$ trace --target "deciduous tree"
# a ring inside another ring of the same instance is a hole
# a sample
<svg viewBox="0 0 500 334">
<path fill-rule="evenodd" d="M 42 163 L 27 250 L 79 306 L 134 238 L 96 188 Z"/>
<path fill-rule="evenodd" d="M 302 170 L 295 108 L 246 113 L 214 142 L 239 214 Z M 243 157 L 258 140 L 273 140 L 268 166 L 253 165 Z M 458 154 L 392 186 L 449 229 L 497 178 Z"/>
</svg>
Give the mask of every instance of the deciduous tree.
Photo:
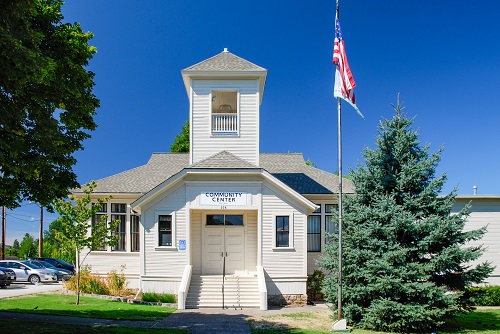
<svg viewBox="0 0 500 334">
<path fill-rule="evenodd" d="M 94 74 L 87 69 L 88 62 L 96 52 L 96 48 L 87 44 L 93 35 L 89 32 L 83 32 L 79 23 L 64 23 L 61 8 L 63 0 L 34 0 L 28 1 L 2 0 L 0 14 L 0 167 L 4 177 L 0 177 L 0 205 L 15 209 L 22 200 L 29 200 L 47 207 L 54 199 L 65 197 L 68 189 L 78 187 L 77 178 L 72 168 L 76 161 L 73 156 L 74 152 L 83 148 L 82 141 L 90 136 L 88 132 L 95 129 L 96 125 L 93 118 L 99 101 L 92 92 L 94 85 Z"/>
<path fill-rule="evenodd" d="M 365 163 L 350 171 L 356 190 L 356 196 L 345 198 L 343 221 L 343 255 L 342 278 L 343 285 L 342 304 L 345 318 L 353 325 L 363 328 L 394 332 L 418 332 L 435 330 L 446 318 L 455 316 L 457 312 L 469 310 L 471 305 L 470 295 L 466 294 L 466 288 L 484 281 L 493 270 L 488 262 L 472 265 L 483 253 L 483 248 L 467 246 L 468 241 L 481 239 L 487 229 L 463 231 L 468 214 L 468 207 L 453 215 L 451 210 L 455 201 L 456 191 L 444 196 L 439 196 L 447 177 L 435 175 L 440 158 L 441 150 L 433 154 L 429 154 L 429 146 L 421 146 L 418 139 L 418 133 L 411 129 L 413 121 L 401 113 L 402 108 L 399 102 L 393 119 L 383 119 L 380 125 L 376 149 L 365 149 L 364 155 Z M 338 242 L 335 238 L 326 248 L 327 255 L 322 262 L 322 267 L 330 273 L 325 281 L 324 290 L 328 300 L 336 305 L 338 264 Z"/>
<path fill-rule="evenodd" d="M 75 197 L 71 195 L 69 200 L 58 200 L 54 202 L 54 208 L 59 215 L 58 222 L 60 226 L 55 232 L 55 237 L 66 251 L 75 253 L 77 265 L 80 269 L 91 250 L 98 249 L 104 245 L 116 245 L 118 238 L 114 233 L 118 225 L 118 220 L 107 222 L 107 216 L 103 215 L 100 220 L 96 220 L 92 221 L 93 216 L 102 209 L 102 204 L 110 200 L 111 196 L 104 198 L 92 199 L 91 196 L 96 186 L 96 182 L 92 181 L 84 185 L 82 197 Z M 77 300 L 76 304 L 79 304 L 80 288 L 80 270 L 77 271 Z M 80 256 L 84 253 L 83 257 Z"/>
</svg>

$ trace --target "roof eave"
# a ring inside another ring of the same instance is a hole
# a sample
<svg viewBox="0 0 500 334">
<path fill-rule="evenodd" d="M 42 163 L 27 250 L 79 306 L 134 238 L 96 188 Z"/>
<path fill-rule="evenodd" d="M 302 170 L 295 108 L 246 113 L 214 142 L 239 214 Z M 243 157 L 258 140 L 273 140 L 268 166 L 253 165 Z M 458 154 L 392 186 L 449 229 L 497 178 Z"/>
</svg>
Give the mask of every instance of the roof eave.
<svg viewBox="0 0 500 334">
<path fill-rule="evenodd" d="M 181 72 L 186 91 L 189 99 L 190 97 L 190 93 L 191 79 L 216 79 L 220 78 L 239 79 L 259 79 L 259 87 L 260 97 L 259 104 L 261 104 L 263 96 L 264 90 L 267 74 L 267 70 L 257 71 L 200 71 L 182 70 Z"/>
<path fill-rule="evenodd" d="M 157 198 L 161 193 L 179 183 L 188 175 L 220 175 L 227 174 L 234 175 L 235 173 L 241 175 L 261 175 L 264 179 L 282 189 L 294 199 L 306 207 L 311 213 L 319 207 L 302 195 L 278 179 L 268 172 L 260 168 L 225 169 L 214 169 L 206 168 L 202 169 L 192 168 L 186 168 L 174 175 L 157 186 L 147 193 L 144 194 L 131 204 L 131 208 L 135 211 L 141 213 L 140 207 L 149 202 Z"/>
</svg>

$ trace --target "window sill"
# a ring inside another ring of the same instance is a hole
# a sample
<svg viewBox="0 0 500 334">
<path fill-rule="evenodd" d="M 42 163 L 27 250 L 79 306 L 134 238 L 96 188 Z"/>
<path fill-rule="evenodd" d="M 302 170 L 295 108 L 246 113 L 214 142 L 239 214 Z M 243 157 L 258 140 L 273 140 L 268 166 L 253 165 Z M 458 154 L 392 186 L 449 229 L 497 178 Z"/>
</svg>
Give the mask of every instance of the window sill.
<svg viewBox="0 0 500 334">
<path fill-rule="evenodd" d="M 237 132 L 212 132 L 211 136 L 214 137 L 238 137 L 239 135 L 239 133 Z"/>
<path fill-rule="evenodd" d="M 272 250 L 275 251 L 295 251 L 295 248 L 293 247 L 273 247 Z"/>
<path fill-rule="evenodd" d="M 177 247 L 173 246 L 157 246 L 156 248 L 155 246 L 155 251 L 176 251 L 177 249 Z"/>
</svg>

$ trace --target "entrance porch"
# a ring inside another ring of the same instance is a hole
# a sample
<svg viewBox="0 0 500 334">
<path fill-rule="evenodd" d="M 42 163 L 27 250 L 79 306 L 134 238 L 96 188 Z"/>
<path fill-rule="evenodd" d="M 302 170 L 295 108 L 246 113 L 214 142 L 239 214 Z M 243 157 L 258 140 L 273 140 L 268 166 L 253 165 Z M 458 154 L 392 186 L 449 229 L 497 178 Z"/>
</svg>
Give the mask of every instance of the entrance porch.
<svg viewBox="0 0 500 334">
<path fill-rule="evenodd" d="M 262 270 L 262 275 L 258 275 L 257 261 L 258 225 L 258 210 L 190 210 L 191 262 L 192 266 L 189 282 L 186 286 L 186 298 L 184 307 L 188 308 L 211 307 L 230 307 L 241 308 L 246 307 L 267 308 L 267 294 Z M 261 305 L 261 292 L 266 292 L 265 306 Z M 259 276 L 263 277 L 259 284 Z"/>
</svg>

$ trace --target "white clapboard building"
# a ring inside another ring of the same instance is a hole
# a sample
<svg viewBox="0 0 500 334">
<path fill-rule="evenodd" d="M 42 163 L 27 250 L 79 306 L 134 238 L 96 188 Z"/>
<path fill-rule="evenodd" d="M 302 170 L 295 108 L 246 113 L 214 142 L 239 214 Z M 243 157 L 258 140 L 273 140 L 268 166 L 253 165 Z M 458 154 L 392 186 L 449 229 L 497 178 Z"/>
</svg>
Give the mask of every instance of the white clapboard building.
<svg viewBox="0 0 500 334">
<path fill-rule="evenodd" d="M 338 176 L 307 165 L 300 153 L 259 153 L 259 111 L 268 71 L 225 50 L 219 54 L 181 71 L 189 101 L 190 139 L 190 153 L 153 153 L 147 164 L 97 181 L 96 198 L 111 195 L 113 199 L 103 206 L 101 214 L 107 214 L 109 219 L 120 221 L 117 231 L 119 245 L 91 251 L 86 260 L 94 273 L 105 275 L 113 269 L 119 271 L 122 267 L 131 287 L 139 288 L 143 292 L 170 293 L 178 295 L 178 308 L 218 307 L 225 306 L 266 308 L 274 304 L 306 304 L 306 276 L 318 268 L 316 261 L 325 249 L 326 232 L 335 233 L 337 225 L 331 214 L 337 208 Z M 472 212 L 466 229 L 477 228 L 488 224 L 488 234 L 478 243 L 487 245 L 486 255 L 481 259 L 500 263 L 500 196 L 474 196 L 458 196 L 454 213 L 472 200 Z M 345 179 L 342 186 L 345 194 L 355 194 L 352 181 Z M 487 283 L 500 284 L 499 264 Z"/>
<path fill-rule="evenodd" d="M 117 246 L 92 251 L 85 262 L 91 266 L 92 272 L 104 275 L 114 269 L 119 271 L 122 266 L 131 287 L 138 287 L 144 292 L 172 293 L 178 295 L 178 308 L 217 307 L 225 306 L 266 308 L 273 304 L 303 304 L 307 302 L 306 289 L 307 274 L 317 268 L 316 261 L 324 249 L 326 232 L 335 232 L 337 225 L 331 215 L 337 204 L 338 176 L 307 165 L 300 153 L 259 153 L 259 109 L 262 102 L 267 70 L 225 50 L 221 53 L 181 71 L 189 101 L 190 139 L 190 153 L 154 153 L 146 164 L 97 181 L 96 197 L 112 195 L 112 200 L 102 207 L 102 214 L 107 214 L 109 219 L 121 221 L 117 230 L 120 240 Z M 346 194 L 354 191 L 351 181 L 345 180 L 343 187 Z"/>
</svg>

